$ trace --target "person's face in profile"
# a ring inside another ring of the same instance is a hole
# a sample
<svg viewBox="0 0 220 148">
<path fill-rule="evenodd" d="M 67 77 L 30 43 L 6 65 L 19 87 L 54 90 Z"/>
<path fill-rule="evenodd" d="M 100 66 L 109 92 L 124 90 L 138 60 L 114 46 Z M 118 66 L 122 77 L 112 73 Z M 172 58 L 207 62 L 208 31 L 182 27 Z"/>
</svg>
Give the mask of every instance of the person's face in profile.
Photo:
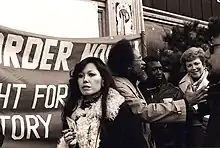
<svg viewBox="0 0 220 148">
<path fill-rule="evenodd" d="M 145 72 L 144 71 L 145 66 L 146 64 L 142 59 L 141 54 L 140 56 L 139 50 L 138 52 L 135 48 L 133 51 L 135 52 L 133 52 L 134 54 L 134 59 L 132 67 L 133 67 L 132 72 L 135 76 L 136 75 L 138 80 L 143 80 L 147 77 Z"/>
<path fill-rule="evenodd" d="M 195 58 L 197 59 L 190 61 L 186 61 L 185 65 L 186 67 L 187 73 L 194 79 L 199 79 L 202 75 L 204 71 L 205 67 L 202 62 L 199 58 Z"/>
<path fill-rule="evenodd" d="M 87 96 L 91 96 L 97 93 L 101 90 L 102 82 L 102 78 L 100 73 L 94 63 L 88 63 L 82 71 L 83 72 L 79 73 L 77 82 L 78 82 L 79 89 L 82 94 L 82 95 Z"/>
</svg>

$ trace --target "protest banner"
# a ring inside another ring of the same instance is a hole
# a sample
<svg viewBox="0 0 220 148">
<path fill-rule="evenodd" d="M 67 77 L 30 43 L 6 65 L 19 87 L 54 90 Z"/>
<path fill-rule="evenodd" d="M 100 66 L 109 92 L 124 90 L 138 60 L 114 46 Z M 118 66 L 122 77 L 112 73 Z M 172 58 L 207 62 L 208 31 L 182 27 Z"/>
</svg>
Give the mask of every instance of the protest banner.
<svg viewBox="0 0 220 148">
<path fill-rule="evenodd" d="M 0 29 L 0 118 L 1 130 L 5 137 L 3 147 L 8 148 L 18 147 L 27 148 L 39 148 L 40 145 L 44 148 L 51 147 L 56 147 L 56 143 L 61 135 L 62 126 L 61 117 L 62 107 L 64 106 L 68 91 L 69 71 L 74 68 L 75 64 L 81 60 L 89 56 L 93 56 L 101 58 L 105 63 L 107 60 L 109 51 L 112 45 L 113 44 L 122 38 L 125 38 L 136 41 L 140 39 L 139 35 L 124 36 L 87 39 L 79 39 L 61 38 L 38 35 L 6 28 L 1 26 Z"/>
</svg>

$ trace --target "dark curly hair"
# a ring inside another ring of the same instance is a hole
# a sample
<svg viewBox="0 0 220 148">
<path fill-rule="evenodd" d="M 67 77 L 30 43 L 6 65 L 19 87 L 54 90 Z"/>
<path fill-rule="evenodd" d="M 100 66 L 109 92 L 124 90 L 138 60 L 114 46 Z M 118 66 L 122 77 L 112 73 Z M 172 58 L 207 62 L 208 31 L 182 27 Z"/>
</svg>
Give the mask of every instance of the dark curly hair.
<svg viewBox="0 0 220 148">
<path fill-rule="evenodd" d="M 147 72 L 148 64 L 149 62 L 153 62 L 157 61 L 155 62 L 159 61 L 160 63 L 160 59 L 158 57 L 150 56 L 145 56 L 147 57 L 143 58 L 143 60 L 146 64 L 145 69 L 144 68 L 145 72 Z"/>
<path fill-rule="evenodd" d="M 69 128 L 67 124 L 66 117 L 71 117 L 72 114 L 78 105 L 78 100 L 80 100 L 82 95 L 79 89 L 78 83 L 77 81 L 79 76 L 79 72 L 80 74 L 86 66 L 87 64 L 92 63 L 94 64 L 100 73 L 101 76 L 104 81 L 104 86 L 103 86 L 101 91 L 102 93 L 102 119 L 105 119 L 106 117 L 106 101 L 108 92 L 110 87 L 112 88 L 116 88 L 114 82 L 114 81 L 107 67 L 102 61 L 101 59 L 93 57 L 89 57 L 76 64 L 75 69 L 70 71 L 69 89 L 67 101 L 65 104 L 62 115 L 63 127 L 63 129 L 65 129 Z"/>
<path fill-rule="evenodd" d="M 180 60 L 184 67 L 185 69 L 186 67 L 186 62 L 192 61 L 198 58 L 201 60 L 203 65 L 206 66 L 207 63 L 207 59 L 205 53 L 202 48 L 196 47 L 192 47 L 190 48 L 183 53 Z"/>
<path fill-rule="evenodd" d="M 130 41 L 126 40 L 127 39 L 123 39 L 119 41 L 111 48 L 111 49 L 109 53 L 107 64 L 109 68 L 113 74 L 122 77 L 128 77 L 128 68 L 133 66 L 132 65 L 134 60 L 134 55 L 132 47 Z"/>
</svg>

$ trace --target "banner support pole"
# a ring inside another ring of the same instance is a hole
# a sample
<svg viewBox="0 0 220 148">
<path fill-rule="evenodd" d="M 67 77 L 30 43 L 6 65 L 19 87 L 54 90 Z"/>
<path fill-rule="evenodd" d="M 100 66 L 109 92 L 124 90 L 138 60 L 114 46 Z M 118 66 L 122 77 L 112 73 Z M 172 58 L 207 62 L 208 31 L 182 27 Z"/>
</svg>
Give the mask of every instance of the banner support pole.
<svg viewBox="0 0 220 148">
<path fill-rule="evenodd" d="M 146 50 L 148 50 L 146 48 L 146 44 L 144 43 L 146 43 L 145 28 L 144 22 L 143 11 L 143 7 L 142 0 L 139 0 L 139 4 L 140 14 L 141 28 L 141 32 L 140 34 L 141 38 L 141 54 L 142 58 L 147 55 L 144 55 Z"/>
</svg>

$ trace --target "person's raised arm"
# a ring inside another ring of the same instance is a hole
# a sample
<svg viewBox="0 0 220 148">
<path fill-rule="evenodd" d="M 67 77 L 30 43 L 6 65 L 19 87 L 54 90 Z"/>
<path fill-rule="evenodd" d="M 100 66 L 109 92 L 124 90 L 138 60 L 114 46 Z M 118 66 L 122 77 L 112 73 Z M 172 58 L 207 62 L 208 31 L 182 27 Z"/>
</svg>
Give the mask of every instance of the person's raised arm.
<svg viewBox="0 0 220 148">
<path fill-rule="evenodd" d="M 117 89 L 121 95 L 125 97 L 125 102 L 131 109 L 133 113 L 133 114 L 137 115 L 147 122 L 154 122 L 158 121 L 163 122 L 176 122 L 185 121 L 186 119 L 186 109 L 185 102 L 182 98 L 182 100 L 175 101 L 168 103 L 153 103 L 147 104 L 144 100 L 134 94 L 136 93 L 132 91 L 132 89 L 127 86 L 128 85 L 117 85 Z"/>
</svg>

